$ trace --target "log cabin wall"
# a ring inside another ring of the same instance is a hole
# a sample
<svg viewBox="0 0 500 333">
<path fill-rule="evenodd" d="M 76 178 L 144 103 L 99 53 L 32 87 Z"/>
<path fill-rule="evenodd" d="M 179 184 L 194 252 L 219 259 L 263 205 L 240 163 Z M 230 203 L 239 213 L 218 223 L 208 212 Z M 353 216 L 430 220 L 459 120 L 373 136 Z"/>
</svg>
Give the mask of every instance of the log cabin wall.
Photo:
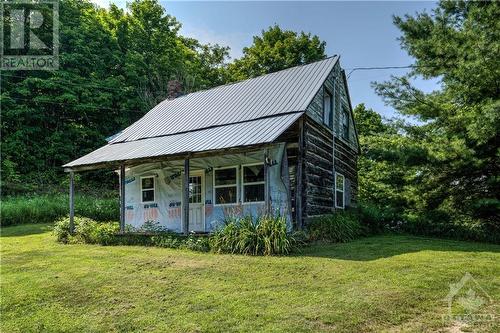
<svg viewBox="0 0 500 333">
<path fill-rule="evenodd" d="M 303 210 L 302 214 L 305 222 L 310 217 L 334 212 L 335 208 L 334 173 L 338 172 L 345 176 L 345 207 L 356 206 L 358 188 L 357 161 L 359 149 L 353 117 L 351 105 L 348 94 L 346 78 L 338 62 L 320 90 L 313 99 L 306 112 L 304 119 L 303 176 Z M 325 122 L 323 102 L 326 92 L 332 96 L 332 114 L 329 122 Z M 343 112 L 348 112 L 349 127 L 347 137 L 343 137 L 343 132 L 341 122 Z M 334 150 L 335 152 L 335 166 L 334 163 Z"/>
</svg>

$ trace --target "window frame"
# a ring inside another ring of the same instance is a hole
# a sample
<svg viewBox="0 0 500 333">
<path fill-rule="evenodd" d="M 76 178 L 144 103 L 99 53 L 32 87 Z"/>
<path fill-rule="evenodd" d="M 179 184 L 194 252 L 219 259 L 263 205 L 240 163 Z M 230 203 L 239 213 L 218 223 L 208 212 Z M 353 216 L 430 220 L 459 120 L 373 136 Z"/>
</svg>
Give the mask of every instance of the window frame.
<svg viewBox="0 0 500 333">
<path fill-rule="evenodd" d="M 259 165 L 262 165 L 265 169 L 264 163 L 262 162 L 258 162 L 256 163 L 242 164 L 241 167 L 241 200 L 242 204 L 254 204 L 265 203 L 266 180 L 266 176 L 264 173 L 264 180 L 262 181 L 254 182 L 250 182 L 246 183 L 244 180 L 244 167 Z M 260 185 L 263 184 L 264 186 L 264 200 L 262 201 L 250 201 L 246 202 L 245 199 L 244 194 L 245 186 L 248 185 Z"/>
<path fill-rule="evenodd" d="M 151 203 L 155 202 L 156 196 L 156 179 L 155 181 L 156 176 L 152 175 L 153 176 L 141 176 L 140 179 L 141 200 L 141 204 L 144 204 Z M 153 178 L 153 188 L 143 189 L 143 187 L 142 180 L 147 178 Z M 146 191 L 151 191 L 149 190 L 153 190 L 153 200 L 151 201 L 143 201 L 143 192 Z"/>
<path fill-rule="evenodd" d="M 335 180 L 334 184 L 335 198 L 335 203 L 334 201 L 335 208 L 345 209 L 345 186 L 346 180 L 345 182 L 345 177 L 343 174 L 336 172 L 335 173 Z M 342 190 L 338 190 L 337 187 L 337 180 L 338 176 L 341 176 L 343 180 L 343 183 Z M 337 203 L 337 194 L 338 192 L 342 192 L 342 206 L 338 206 Z"/>
<path fill-rule="evenodd" d="M 238 180 L 239 174 L 239 168 L 236 164 L 235 166 L 230 166 L 214 168 L 213 171 L 213 204 L 215 206 L 227 206 L 236 205 L 239 203 L 240 197 Z M 236 187 L 236 202 L 232 203 L 217 203 L 216 198 L 216 189 L 219 188 L 225 188 L 228 187 Z M 236 169 L 235 183 L 230 185 L 216 185 L 215 179 L 217 170 L 223 170 L 225 169 Z"/>
<path fill-rule="evenodd" d="M 322 110 L 323 108 L 322 120 L 322 124 L 326 126 L 331 129 L 332 129 L 333 121 L 333 95 L 325 86 L 323 89 Z M 330 98 L 330 109 L 328 121 L 330 122 L 326 123 L 325 122 L 325 116 L 326 112 L 325 107 L 325 97 L 328 95 Z"/>
<path fill-rule="evenodd" d="M 349 139 L 349 130 L 350 118 L 350 114 L 349 109 L 344 106 L 343 105 L 342 112 L 342 119 L 345 120 L 345 125 L 343 121 L 341 124 L 342 128 L 342 132 L 341 135 L 342 139 L 348 141 Z"/>
</svg>

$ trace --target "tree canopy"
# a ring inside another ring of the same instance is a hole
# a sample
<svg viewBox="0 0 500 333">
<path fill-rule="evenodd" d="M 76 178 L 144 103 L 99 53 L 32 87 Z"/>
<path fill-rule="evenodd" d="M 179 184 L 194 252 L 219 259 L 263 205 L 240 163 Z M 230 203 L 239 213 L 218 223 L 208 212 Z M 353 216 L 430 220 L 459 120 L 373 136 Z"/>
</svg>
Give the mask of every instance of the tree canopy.
<svg viewBox="0 0 500 333">
<path fill-rule="evenodd" d="M 278 25 L 274 25 L 267 30 L 263 30 L 261 36 L 254 36 L 252 45 L 243 49 L 243 57 L 234 61 L 229 67 L 229 71 L 234 80 L 238 80 L 250 78 L 292 67 L 320 60 L 326 58 L 325 49 L 326 43 L 320 40 L 318 36 L 303 32 L 298 33 L 290 30 L 282 30 Z"/>
<path fill-rule="evenodd" d="M 393 164 L 385 173 L 388 177 L 383 181 L 375 181 L 382 188 L 390 183 L 389 178 L 399 177 L 400 185 L 387 187 L 385 199 L 396 192 L 398 199 L 391 206 L 404 208 L 406 214 L 417 219 L 453 225 L 456 221 L 467 221 L 485 226 L 487 233 L 500 233 L 499 173 L 500 79 L 500 8 L 499 2 L 442 1 L 432 13 L 419 13 L 413 16 L 395 17 L 394 22 L 401 31 L 401 45 L 415 60 L 415 66 L 408 76 L 394 77 L 389 81 L 373 85 L 377 92 L 402 115 L 415 117 L 423 123 L 419 125 L 398 124 L 396 134 L 389 135 L 377 128 L 380 134 L 374 136 L 371 127 L 364 129 L 366 159 L 373 159 L 370 168 Z M 442 89 L 426 94 L 411 85 L 411 79 L 418 75 L 428 78 L 437 78 L 441 80 Z M 379 196 L 384 192 L 372 186 L 366 193 L 377 191 Z M 374 157 L 374 151 L 384 152 L 385 156 Z M 369 113 L 364 111 L 358 117 L 363 120 Z M 369 176 L 361 170 L 361 177 Z M 376 120 L 369 125 L 379 124 Z"/>
<path fill-rule="evenodd" d="M 228 48 L 217 45 L 204 45 L 197 41 L 179 35 L 180 23 L 173 17 L 155 0 L 135 0 L 130 3 L 127 12 L 112 4 L 109 9 L 99 8 L 88 1 L 64 0 L 60 2 L 60 69 L 54 72 L 34 71 L 21 71 L 2 73 L 1 113 L 2 148 L 1 152 L 3 189 L 8 192 L 9 185 L 20 181 L 41 184 L 57 181 L 62 172 L 61 165 L 106 143 L 105 139 L 132 123 L 163 99 L 185 93 L 214 86 L 226 82 L 223 69 L 228 55 Z"/>
</svg>

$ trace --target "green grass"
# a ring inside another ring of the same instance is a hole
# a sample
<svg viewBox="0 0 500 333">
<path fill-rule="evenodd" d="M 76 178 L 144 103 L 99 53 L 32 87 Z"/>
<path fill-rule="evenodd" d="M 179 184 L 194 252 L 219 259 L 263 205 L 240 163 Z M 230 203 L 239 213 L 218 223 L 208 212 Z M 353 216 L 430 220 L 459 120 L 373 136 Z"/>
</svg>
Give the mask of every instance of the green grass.
<svg viewBox="0 0 500 333">
<path fill-rule="evenodd" d="M 1 241 L 1 332 L 203 332 L 256 331 L 289 332 L 313 332 L 320 331 L 353 332 L 382 331 L 397 332 L 446 331 L 458 324 L 441 320 L 447 309 L 444 299 L 448 292 L 450 283 L 458 282 L 468 271 L 492 298 L 480 311 L 498 314 L 500 294 L 500 246 L 494 245 L 403 236 L 380 236 L 361 239 L 350 243 L 310 247 L 294 257 L 261 257 L 220 255 L 159 248 L 126 246 L 106 247 L 95 245 L 64 245 L 56 243 L 48 224 L 3 227 Z M 468 329 L 495 332 L 499 329 L 497 320 L 496 326 L 481 321 Z"/>
<path fill-rule="evenodd" d="M 0 207 L 0 211 L 1 217 L 0 222 L 2 226 L 31 223 L 48 223 L 53 221 L 58 218 L 69 215 L 69 198 L 68 194 L 60 193 L 62 194 L 45 194 L 29 196 L 18 196 L 3 198 Z M 105 198 L 88 195 L 75 195 L 75 214 L 100 221 L 117 220 L 119 217 L 119 206 L 118 199 L 114 197 Z"/>
</svg>

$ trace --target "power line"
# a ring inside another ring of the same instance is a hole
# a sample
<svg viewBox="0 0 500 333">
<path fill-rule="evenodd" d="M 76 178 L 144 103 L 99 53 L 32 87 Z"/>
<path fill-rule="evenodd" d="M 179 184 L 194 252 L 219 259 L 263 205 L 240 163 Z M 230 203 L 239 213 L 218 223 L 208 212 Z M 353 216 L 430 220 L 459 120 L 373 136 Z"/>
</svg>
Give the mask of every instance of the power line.
<svg viewBox="0 0 500 333">
<path fill-rule="evenodd" d="M 360 67 L 348 68 L 345 70 L 350 70 L 347 76 L 347 78 L 350 78 L 351 74 L 355 71 L 362 70 L 376 70 L 395 69 L 403 69 L 412 68 L 416 68 L 419 66 L 411 65 L 408 65 L 404 66 L 391 66 L 371 67 Z"/>
</svg>

